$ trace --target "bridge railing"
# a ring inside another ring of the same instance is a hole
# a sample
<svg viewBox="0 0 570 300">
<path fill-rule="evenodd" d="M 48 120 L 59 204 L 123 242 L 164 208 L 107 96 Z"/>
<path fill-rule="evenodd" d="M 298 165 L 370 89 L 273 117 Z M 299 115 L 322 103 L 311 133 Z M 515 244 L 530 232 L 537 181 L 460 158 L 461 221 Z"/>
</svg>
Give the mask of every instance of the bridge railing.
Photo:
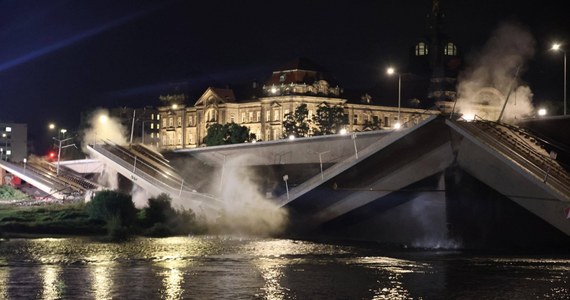
<svg viewBox="0 0 570 300">
<path fill-rule="evenodd" d="M 217 198 L 211 195 L 196 192 L 189 184 L 184 182 L 184 180 L 178 180 L 169 176 L 147 164 L 141 160 L 137 160 L 137 157 L 121 149 L 110 143 L 105 144 L 96 144 L 91 147 L 115 163 L 121 166 L 133 174 L 134 174 L 153 185 L 159 189 L 171 195 L 176 195 L 180 196 L 185 195 L 198 196 L 201 198 L 209 199 L 217 201 Z M 120 156 L 105 148 L 107 146 L 114 150 L 118 151 L 122 154 Z M 147 172 L 152 169 L 152 175 Z"/>
<path fill-rule="evenodd" d="M 508 134 L 497 127 L 505 127 L 501 124 L 494 122 L 477 119 L 472 122 L 455 122 L 464 125 L 460 127 L 467 129 L 486 144 L 498 152 L 515 162 L 523 169 L 539 178 L 546 184 L 548 184 L 565 195 L 570 195 L 570 176 L 567 171 L 563 168 L 552 158 L 529 145 L 527 140 L 522 135 Z"/>
</svg>

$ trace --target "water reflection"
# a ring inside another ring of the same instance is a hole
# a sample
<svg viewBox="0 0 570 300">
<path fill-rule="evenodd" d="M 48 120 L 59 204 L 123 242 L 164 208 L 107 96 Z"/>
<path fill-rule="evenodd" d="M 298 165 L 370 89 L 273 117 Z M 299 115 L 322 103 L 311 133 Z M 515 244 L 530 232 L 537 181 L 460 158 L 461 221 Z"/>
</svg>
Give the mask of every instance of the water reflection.
<svg viewBox="0 0 570 300">
<path fill-rule="evenodd" d="M 111 259 L 111 257 L 108 252 L 102 252 L 101 254 L 92 255 L 87 257 L 87 261 L 93 262 L 93 267 L 90 268 L 91 272 L 90 276 L 91 278 L 91 284 L 95 299 L 112 299 L 113 282 L 112 279 L 114 271 L 113 269 L 114 263 Z"/>
<path fill-rule="evenodd" d="M 43 282 L 43 289 L 42 298 L 47 300 L 58 299 L 62 299 L 62 294 L 65 288 L 65 284 L 61 278 L 61 274 L 62 268 L 56 265 L 43 265 L 42 268 L 41 275 Z"/>
<path fill-rule="evenodd" d="M 459 252 L 449 253 L 425 252 L 388 252 L 381 248 L 375 249 L 282 239 L 255 239 L 207 236 L 203 237 L 151 238 L 139 238 L 123 243 L 106 243 L 85 238 L 11 240 L 0 243 L 0 299 L 228 299 L 417 299 L 498 298 L 502 299 L 539 298 L 563 299 L 569 294 L 570 260 L 566 257 L 501 257 L 479 256 Z M 473 290 L 464 290 L 466 286 L 477 287 Z"/>
<path fill-rule="evenodd" d="M 0 299 L 8 299 L 8 286 L 10 271 L 9 267 L 8 267 L 6 262 L 4 259 L 0 259 Z"/>
<path fill-rule="evenodd" d="M 187 264 L 183 261 L 179 259 L 169 259 L 158 264 L 164 269 L 157 275 L 163 277 L 163 285 L 161 294 L 163 294 L 163 299 L 181 299 L 183 294 L 184 272 L 183 270 L 186 268 Z"/>
</svg>

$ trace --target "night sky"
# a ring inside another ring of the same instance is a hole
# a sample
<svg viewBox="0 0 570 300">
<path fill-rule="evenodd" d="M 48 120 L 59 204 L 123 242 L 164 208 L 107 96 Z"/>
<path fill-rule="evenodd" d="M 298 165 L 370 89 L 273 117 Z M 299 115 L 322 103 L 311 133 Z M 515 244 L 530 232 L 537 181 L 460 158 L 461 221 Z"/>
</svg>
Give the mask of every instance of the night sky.
<svg viewBox="0 0 570 300">
<path fill-rule="evenodd" d="M 46 134 L 48 122 L 57 122 L 60 127 L 77 128 L 81 112 L 104 107 L 157 105 L 159 94 L 170 92 L 179 87 L 199 93 L 209 85 L 220 86 L 254 80 L 264 82 L 274 69 L 297 57 L 310 58 L 332 72 L 343 87 L 368 87 L 386 79 L 385 68 L 389 65 L 404 66 L 407 62 L 409 48 L 426 33 L 425 15 L 432 9 L 430 0 L 334 1 L 328 0 L 280 1 L 124 1 L 2 0 L 0 4 L 0 120 L 28 124 L 30 139 Z M 522 78 L 531 86 L 536 103 L 546 99 L 563 99 L 563 55 L 548 50 L 553 42 L 570 40 L 570 22 L 562 1 L 531 1 L 441 0 L 441 7 L 446 16 L 446 33 L 454 39 L 466 57 L 466 61 L 483 46 L 500 23 L 512 20 L 527 28 L 536 40 L 536 54 L 526 67 Z"/>
</svg>

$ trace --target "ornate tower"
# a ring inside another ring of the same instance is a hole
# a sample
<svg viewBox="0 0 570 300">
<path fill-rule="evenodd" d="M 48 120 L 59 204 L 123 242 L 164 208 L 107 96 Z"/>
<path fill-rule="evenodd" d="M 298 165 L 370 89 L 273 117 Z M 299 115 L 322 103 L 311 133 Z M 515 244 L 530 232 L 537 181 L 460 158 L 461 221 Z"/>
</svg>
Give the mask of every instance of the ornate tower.
<svg viewBox="0 0 570 300">
<path fill-rule="evenodd" d="M 425 37 L 419 39 L 413 47 L 411 52 L 409 72 L 429 82 L 427 85 L 427 93 L 420 98 L 427 99 L 422 106 L 428 107 L 435 106 L 444 111 L 450 110 L 456 98 L 456 88 L 457 78 L 462 61 L 458 47 L 444 32 L 444 20 L 445 16 L 441 10 L 441 0 L 432 0 L 432 7 L 431 11 L 427 16 L 427 33 Z"/>
</svg>

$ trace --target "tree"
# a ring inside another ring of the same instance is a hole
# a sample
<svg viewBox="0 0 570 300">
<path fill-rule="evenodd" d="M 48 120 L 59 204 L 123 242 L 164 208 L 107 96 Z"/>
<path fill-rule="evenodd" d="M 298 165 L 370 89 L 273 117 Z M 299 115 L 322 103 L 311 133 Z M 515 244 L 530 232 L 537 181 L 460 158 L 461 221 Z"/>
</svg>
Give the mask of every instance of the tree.
<svg viewBox="0 0 570 300">
<path fill-rule="evenodd" d="M 378 118 L 374 118 L 372 121 L 366 120 L 364 122 L 363 129 L 364 131 L 377 130 L 381 130 L 382 128 L 382 126 L 380 121 Z"/>
<path fill-rule="evenodd" d="M 129 236 L 128 228 L 133 225 L 136 218 L 137 211 L 130 195 L 115 191 L 106 190 L 97 193 L 93 199 L 87 204 L 86 209 L 89 216 L 93 219 L 105 221 L 109 237 L 114 240 L 123 240 Z"/>
<path fill-rule="evenodd" d="M 307 136 L 309 131 L 310 125 L 310 121 L 308 117 L 308 110 L 306 104 L 302 104 L 296 108 L 294 112 L 286 114 L 283 122 L 284 130 L 284 138 L 292 135 L 296 137 L 303 137 Z"/>
<path fill-rule="evenodd" d="M 231 144 L 241 143 L 245 142 L 250 141 L 251 138 L 255 138 L 255 135 L 250 135 L 249 130 L 246 126 L 241 126 L 233 122 L 222 125 L 220 124 L 213 124 L 208 127 L 207 134 L 202 141 L 208 146 Z"/>
<path fill-rule="evenodd" d="M 131 225 L 136 218 L 137 211 L 130 195 L 116 191 L 105 190 L 96 193 L 95 197 L 87 204 L 86 209 L 89 216 L 93 219 L 99 220 L 107 222 L 115 218 L 118 218 L 123 226 Z"/>
<path fill-rule="evenodd" d="M 339 132 L 342 126 L 348 123 L 346 118 L 344 114 L 344 107 L 339 105 L 331 106 L 328 103 L 324 102 L 317 108 L 316 114 L 313 118 L 313 121 L 317 127 L 317 130 L 315 131 L 315 135 L 320 135 L 335 134 Z"/>
</svg>

